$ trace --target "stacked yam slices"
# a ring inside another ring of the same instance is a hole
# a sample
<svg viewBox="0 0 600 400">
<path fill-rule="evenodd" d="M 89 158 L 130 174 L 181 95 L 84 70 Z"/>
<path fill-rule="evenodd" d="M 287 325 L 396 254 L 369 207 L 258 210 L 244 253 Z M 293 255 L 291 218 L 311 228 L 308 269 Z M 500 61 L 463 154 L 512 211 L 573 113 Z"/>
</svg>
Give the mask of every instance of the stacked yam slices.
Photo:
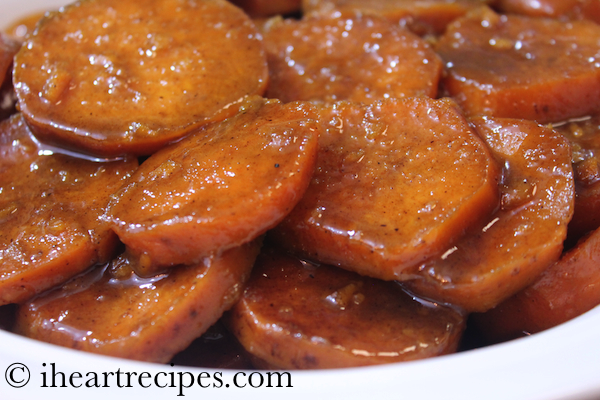
<svg viewBox="0 0 600 400">
<path fill-rule="evenodd" d="M 8 104 L 0 116 L 0 326 L 32 338 L 85 351 L 152 362 L 183 360 L 198 366 L 210 365 L 191 352 L 194 339 L 228 329 L 232 357 L 243 358 L 257 368 L 302 369 L 350 367 L 413 360 L 451 353 L 464 346 L 465 331 L 475 326 L 490 343 L 546 329 L 583 313 L 600 303 L 598 260 L 600 256 L 600 164 L 597 158 L 600 104 L 600 28 L 594 2 L 540 1 L 543 18 L 527 1 L 437 0 L 352 1 L 162 0 L 80 0 L 44 16 L 21 40 L 0 34 L 0 76 Z M 251 365 L 227 360 L 209 366 Z"/>
</svg>

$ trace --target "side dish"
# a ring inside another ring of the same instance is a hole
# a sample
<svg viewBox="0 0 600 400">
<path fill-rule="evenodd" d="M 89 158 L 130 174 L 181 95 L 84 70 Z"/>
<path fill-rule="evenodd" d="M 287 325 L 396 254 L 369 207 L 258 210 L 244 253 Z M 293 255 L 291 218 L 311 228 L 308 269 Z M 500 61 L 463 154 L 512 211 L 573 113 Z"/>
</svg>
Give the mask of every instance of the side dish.
<svg viewBox="0 0 600 400">
<path fill-rule="evenodd" d="M 79 0 L 44 15 L 33 27 L 27 19 L 0 34 L 0 301 L 0 326 L 31 338 L 84 351 L 159 363 L 195 357 L 192 349 L 212 334 L 230 339 L 227 353 L 239 358 L 216 364 L 195 360 L 196 366 L 295 369 L 339 368 L 407 361 L 452 353 L 468 347 L 464 339 L 476 335 L 481 346 L 548 329 L 599 305 L 600 213 L 600 165 L 596 156 L 600 122 L 600 29 L 593 1 L 564 2 L 559 10 L 552 0 L 543 0 L 541 17 L 526 1 L 440 0 L 318 0 L 265 2 L 253 0 Z"/>
</svg>

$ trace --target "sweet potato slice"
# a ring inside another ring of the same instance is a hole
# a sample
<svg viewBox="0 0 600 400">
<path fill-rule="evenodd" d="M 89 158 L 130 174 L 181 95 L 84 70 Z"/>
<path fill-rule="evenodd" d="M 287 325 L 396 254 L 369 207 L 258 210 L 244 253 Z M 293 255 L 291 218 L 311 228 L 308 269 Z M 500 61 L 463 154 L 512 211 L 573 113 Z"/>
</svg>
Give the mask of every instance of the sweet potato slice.
<svg viewBox="0 0 600 400">
<path fill-rule="evenodd" d="M 247 102 L 244 110 L 236 116 L 223 122 L 214 124 L 155 154 L 144 162 L 136 172 L 129 184 L 115 194 L 108 211 L 114 230 L 126 245 L 129 253 L 139 259 L 138 272 L 142 274 L 152 274 L 164 266 L 196 263 L 204 256 L 247 242 L 262 234 L 282 220 L 301 198 L 309 183 L 316 163 L 319 127 L 315 108 L 310 104 L 294 103 L 282 104 L 278 101 L 255 98 Z"/>
<path fill-rule="evenodd" d="M 420 359 L 453 352 L 457 348 L 464 326 L 464 315 L 451 308 L 416 299 L 401 289 L 399 285 L 361 276 L 336 267 L 310 264 L 271 249 L 261 252 L 241 299 L 224 318 L 231 330 L 248 351 L 272 367 L 286 369 L 308 369 L 346 367 L 379 364 Z"/>
<path fill-rule="evenodd" d="M 475 126 L 504 167 L 501 207 L 483 228 L 468 235 L 450 247 L 441 257 L 433 259 L 406 273 L 415 274 L 419 278 L 405 283 L 414 293 L 461 306 L 470 311 L 485 311 L 490 309 L 535 281 L 541 273 L 558 259 L 562 251 L 568 224 L 573 214 L 574 188 L 569 141 L 555 131 L 530 121 L 483 117 L 474 119 Z"/>
<path fill-rule="evenodd" d="M 38 137 L 46 141 L 103 156 L 128 154 L 147 155 L 217 117 L 225 117 L 219 111 L 246 95 L 264 93 L 268 76 L 266 60 L 256 27 L 244 12 L 225 0 L 186 1 L 170 0 L 125 1 L 121 0 L 88 0 L 75 3 L 45 17 L 26 41 L 15 61 L 14 80 L 20 108 Z"/>
<path fill-rule="evenodd" d="M 267 23 L 263 32 L 270 74 L 270 81 L 267 92 L 268 97 L 277 98 L 285 102 L 297 100 L 320 100 L 330 102 L 338 100 L 347 100 L 367 102 L 389 98 L 420 96 L 436 97 L 442 69 L 441 60 L 425 41 L 409 31 L 382 18 L 362 16 L 344 18 L 339 16 L 308 16 L 301 20 L 274 19 Z"/>
<path fill-rule="evenodd" d="M 132 271 L 132 261 L 124 257 L 120 257 L 102 267 L 98 267 L 20 307 L 17 314 L 16 331 L 28 337 L 76 349 L 131 359 L 155 362 L 167 362 L 178 352 L 185 348 L 219 319 L 224 311 L 230 308 L 239 297 L 259 250 L 261 241 L 257 240 L 239 247 L 231 249 L 221 255 L 204 259 L 198 265 L 173 267 L 168 273 L 148 278 L 139 277 Z"/>
<path fill-rule="evenodd" d="M 444 88 L 465 110 L 469 115 L 490 115 L 499 117 L 522 118 L 545 123 L 583 116 L 600 111 L 600 55 L 597 48 L 600 37 L 600 26 L 588 21 L 574 21 L 568 24 L 552 19 L 532 18 L 514 15 L 498 15 L 485 7 L 454 22 L 437 43 L 436 49 L 446 64 L 447 74 L 443 81 Z"/>
<path fill-rule="evenodd" d="M 586 234 L 600 227 L 600 115 L 579 119 L 560 124 L 553 124 L 552 127 L 569 139 L 572 149 L 572 159 L 575 182 L 575 205 L 573 218 L 569 224 L 568 245 L 574 244 Z"/>
<path fill-rule="evenodd" d="M 536 17 L 545 17 L 567 19 L 591 19 L 596 21 L 600 21 L 600 1 L 596 0 L 496 0 L 493 6 L 503 13 L 513 13 Z"/>
<path fill-rule="evenodd" d="M 368 276 L 386 280 L 397 279 L 403 271 L 443 251 L 460 237 L 473 225 L 485 221 L 498 206 L 500 170 L 484 143 L 469 125 L 452 101 L 422 98 L 384 101 L 368 106 L 344 102 L 321 108 L 321 116 L 325 132 L 321 133 L 317 169 L 306 194 L 289 216 L 272 231 L 271 237 L 287 249 L 315 261 L 340 266 Z"/>
<path fill-rule="evenodd" d="M 105 262 L 111 259 L 118 241 L 108 224 L 99 218 L 104 212 L 110 196 L 137 167 L 137 160 L 106 162 L 94 162 L 58 154 L 48 155 L 32 135 L 21 115 L 17 114 L 0 124 L 0 304 L 25 301 L 36 294 L 63 282 L 98 262 Z"/>
<path fill-rule="evenodd" d="M 497 342 L 512 339 L 527 334 L 533 334 L 560 324 L 578 316 L 600 304 L 600 230 L 597 230 L 564 255 L 557 263 L 547 269 L 536 282 L 491 310 L 474 318 L 479 329 L 489 341 Z"/>
<path fill-rule="evenodd" d="M 339 12 L 346 14 L 359 13 L 367 15 L 377 15 L 386 17 L 395 23 L 408 26 L 412 30 L 419 34 L 438 34 L 443 33 L 446 27 L 450 22 L 476 7 L 491 2 L 484 0 L 372 0 L 367 1 L 361 0 L 303 0 L 303 10 L 307 13 L 328 13 Z"/>
</svg>

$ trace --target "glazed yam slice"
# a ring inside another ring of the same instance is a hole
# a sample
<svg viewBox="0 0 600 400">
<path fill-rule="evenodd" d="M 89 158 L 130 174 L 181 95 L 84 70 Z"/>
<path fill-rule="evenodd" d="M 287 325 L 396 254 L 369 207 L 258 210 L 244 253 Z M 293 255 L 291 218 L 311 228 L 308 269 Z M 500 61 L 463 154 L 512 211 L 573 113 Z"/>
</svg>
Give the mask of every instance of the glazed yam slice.
<svg viewBox="0 0 600 400">
<path fill-rule="evenodd" d="M 571 245 L 586 234 L 600 227 L 600 114 L 592 117 L 588 117 L 570 121 L 562 124 L 553 124 L 552 127 L 567 138 L 570 142 L 572 150 L 572 160 L 574 172 L 576 198 L 573 218 L 569 225 L 568 240 Z"/>
<path fill-rule="evenodd" d="M 262 250 L 241 299 L 225 317 L 225 321 L 243 346 L 261 361 L 258 366 L 286 369 L 308 369 L 350 367 L 414 360 L 450 353 L 456 351 L 464 326 L 464 315 L 451 308 L 418 300 L 402 290 L 398 284 L 365 277 L 336 267 L 314 265 L 272 250 Z"/>
<path fill-rule="evenodd" d="M 566 235 L 567 225 L 573 215 L 574 189 L 570 147 L 567 140 L 553 130 L 541 126 L 531 121 L 481 117 L 473 120 L 478 131 L 504 166 L 504 175 L 501 187 L 501 207 L 489 220 L 483 228 L 468 235 L 449 248 L 441 257 L 433 259 L 407 272 L 407 279 L 413 274 L 419 277 L 406 283 L 409 289 L 420 295 L 461 306 L 470 311 L 485 311 L 490 309 L 535 281 L 541 273 L 560 257 Z"/>
<path fill-rule="evenodd" d="M 576 317 L 600 304 L 600 230 L 597 230 L 578 244 L 575 248 L 564 254 L 558 262 L 547 269 L 535 283 L 486 313 L 478 316 L 476 320 L 478 327 L 488 339 L 494 342 L 511 339 L 527 334 L 532 334 L 553 327 Z"/>
<path fill-rule="evenodd" d="M 184 1 L 180 0 L 83 0 L 67 6 L 45 18 L 28 38 L 15 60 L 14 80 L 20 108 L 38 137 L 46 141 L 103 156 L 129 154 L 148 155 L 213 119 L 225 117 L 219 111 L 246 95 L 263 93 L 269 75 L 260 38 L 252 21 L 241 10 L 225 0 Z"/>
<path fill-rule="evenodd" d="M 247 242 L 262 234 L 282 220 L 301 198 L 309 183 L 315 166 L 318 146 L 318 132 L 317 115 L 313 105 L 298 103 L 283 104 L 254 97 L 238 115 L 223 122 L 214 124 L 155 154 L 142 164 L 129 183 L 116 193 L 111 202 L 108 214 L 114 230 L 126 245 L 129 253 L 140 261 L 138 273 L 151 274 L 165 266 L 196 263 L 203 257 Z"/>
<path fill-rule="evenodd" d="M 446 91 L 457 100 L 469 115 L 484 115 L 535 120 L 540 123 L 563 121 L 570 118 L 588 115 L 600 111 L 600 26 L 588 21 L 561 22 L 557 20 L 508 15 L 498 15 L 485 7 L 452 24 L 438 42 L 436 49 L 446 64 L 447 73 L 443 83 Z"/>
<path fill-rule="evenodd" d="M 344 14 L 351 14 L 358 13 L 366 15 L 376 15 L 385 17 L 395 23 L 408 26 L 412 30 L 419 34 L 438 34 L 443 33 L 448 23 L 461 16 L 471 9 L 490 2 L 485 0 L 372 0 L 368 1 L 360 0 L 303 0 L 303 8 L 306 13 L 323 13 L 330 14 L 338 11 Z"/>
<path fill-rule="evenodd" d="M 600 22 L 600 1 L 596 0 L 498 0 L 493 4 L 497 9 L 504 13 L 512 13 L 538 17 L 543 17 L 577 19 L 591 19 Z"/>
<path fill-rule="evenodd" d="M 451 101 L 422 98 L 385 101 L 368 106 L 343 102 L 322 108 L 321 115 L 325 132 L 321 133 L 317 168 L 307 192 L 296 208 L 272 233 L 272 237 L 288 250 L 319 262 L 340 266 L 365 275 L 386 280 L 396 280 L 405 270 L 445 250 L 471 227 L 485 221 L 498 205 L 500 170 L 488 149 Z"/>
<path fill-rule="evenodd" d="M 441 60 L 425 41 L 409 31 L 382 18 L 362 16 L 344 17 L 313 16 L 298 20 L 276 18 L 267 23 L 263 33 L 270 73 L 270 81 L 267 92 L 268 97 L 277 98 L 285 102 L 297 100 L 319 100 L 329 102 L 344 100 L 371 102 L 384 99 L 417 96 L 436 97 L 442 68 Z"/>
<path fill-rule="evenodd" d="M 239 297 L 259 250 L 260 241 L 255 241 L 230 250 L 221 255 L 203 259 L 199 264 L 174 268 L 167 273 L 148 278 L 139 277 L 134 273 L 131 260 L 122 256 L 102 267 L 98 267 L 58 288 L 21 306 L 17 314 L 16 331 L 34 339 L 85 351 L 131 359 L 155 362 L 167 362 L 178 352 L 185 348 L 219 319 L 224 311 L 230 308 Z"/>
<path fill-rule="evenodd" d="M 17 114 L 0 124 L 0 304 L 22 302 L 43 291 L 63 282 L 98 262 L 106 262 L 113 256 L 118 240 L 108 225 L 99 218 L 104 213 L 110 195 L 117 190 L 137 167 L 137 160 L 106 162 L 94 162 L 58 154 L 47 154 L 30 132 L 21 114 Z"/>
</svg>

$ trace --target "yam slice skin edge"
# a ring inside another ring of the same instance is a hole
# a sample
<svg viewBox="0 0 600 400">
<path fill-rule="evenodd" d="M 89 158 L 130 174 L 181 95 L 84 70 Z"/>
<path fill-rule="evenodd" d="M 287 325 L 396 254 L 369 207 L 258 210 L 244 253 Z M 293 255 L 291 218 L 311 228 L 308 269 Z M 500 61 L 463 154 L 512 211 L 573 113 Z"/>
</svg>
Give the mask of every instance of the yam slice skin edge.
<svg viewBox="0 0 600 400">
<path fill-rule="evenodd" d="M 127 252 L 140 260 L 140 273 L 151 275 L 162 268 L 173 265 L 194 263 L 203 257 L 247 242 L 261 235 L 281 221 L 302 197 L 310 181 L 316 162 L 319 132 L 318 117 L 314 107 L 307 103 L 282 103 L 255 97 L 247 101 L 239 114 L 223 122 L 214 124 L 153 155 L 142 164 L 129 183 L 113 196 L 107 215 L 114 230 L 127 247 Z"/>
<path fill-rule="evenodd" d="M 458 102 L 469 116 L 487 115 L 499 117 L 530 119 L 542 123 L 563 121 L 570 118 L 585 116 L 600 111 L 600 51 L 597 44 L 600 39 L 600 26 L 589 21 L 574 21 L 567 24 L 557 20 L 509 15 L 499 15 L 488 9 L 482 8 L 454 22 L 436 44 L 435 49 L 445 62 L 446 73 L 442 83 L 444 90 Z"/>
<path fill-rule="evenodd" d="M 0 32 L 0 120 L 4 119 L 16 112 L 15 107 L 16 98 L 15 97 L 12 82 L 12 68 L 14 55 L 16 54 L 20 46 L 19 42 L 3 32 Z"/>
<path fill-rule="evenodd" d="M 469 311 L 487 311 L 532 283 L 538 278 L 540 274 L 560 257 L 567 230 L 567 226 L 573 215 L 574 201 L 574 186 L 570 145 L 564 137 L 553 130 L 539 125 L 532 121 L 485 117 L 472 119 L 475 126 L 504 168 L 504 175 L 501 187 L 501 207 L 481 229 L 469 234 L 449 248 L 441 257 L 436 257 L 406 272 L 409 279 L 404 284 L 413 292 L 424 297 L 461 306 Z"/>
<path fill-rule="evenodd" d="M 270 74 L 267 97 L 280 99 L 285 102 L 300 100 L 316 100 L 330 102 L 345 100 L 368 102 L 390 98 L 422 96 L 436 97 L 442 70 L 441 60 L 425 40 L 389 21 L 373 16 L 357 16 L 345 18 L 338 16 L 310 16 L 300 20 L 273 19 L 266 23 L 263 34 Z"/>
<path fill-rule="evenodd" d="M 143 2 L 111 0 L 83 0 L 67 6 L 43 19 L 16 56 L 13 78 L 20 108 L 38 137 L 46 142 L 100 156 L 109 157 L 126 154 L 149 155 L 208 122 L 230 116 L 218 112 L 247 95 L 263 95 L 268 79 L 268 70 L 261 40 L 254 24 L 243 11 L 225 0 L 147 0 Z"/>
<path fill-rule="evenodd" d="M 0 304 L 17 303 L 22 302 L 45 290 L 63 282 L 98 262 L 106 262 L 114 256 L 118 245 L 118 239 L 110 227 L 101 217 L 104 213 L 111 194 L 123 184 L 138 166 L 137 160 L 133 159 L 110 162 L 95 162 L 59 154 L 45 154 L 43 148 L 33 136 L 21 114 L 16 114 L 0 124 Z"/>
<path fill-rule="evenodd" d="M 233 0 L 232 3 L 235 4 L 241 8 L 250 16 L 254 19 L 258 19 L 278 15 L 287 15 L 297 13 L 299 13 L 301 8 L 301 0 Z"/>
<path fill-rule="evenodd" d="M 324 128 L 319 140 L 319 152 L 316 172 L 304 197 L 286 219 L 269 233 L 269 237 L 290 252 L 315 261 L 340 267 L 383 280 L 395 280 L 404 277 L 404 271 L 444 251 L 470 229 L 488 219 L 499 203 L 500 168 L 485 145 L 452 101 L 420 98 L 377 102 L 368 106 L 345 102 L 322 107 L 320 112 Z"/>
<path fill-rule="evenodd" d="M 241 299 L 224 317 L 224 321 L 248 352 L 256 356 L 255 366 L 282 369 L 308 369 L 339 368 L 379 364 L 420 359 L 455 352 L 465 325 L 465 314 L 453 308 L 417 300 L 402 290 L 398 284 L 369 278 L 335 267 L 308 263 L 274 248 L 263 248 Z"/>
<path fill-rule="evenodd" d="M 136 360 L 165 363 L 203 333 L 221 317 L 222 313 L 235 303 L 242 291 L 260 248 L 261 240 L 257 240 L 205 259 L 197 265 L 172 267 L 167 273 L 148 278 L 141 278 L 132 271 L 131 261 L 124 257 L 120 257 L 103 267 L 98 267 L 60 287 L 20 306 L 18 311 L 15 331 L 30 338 L 63 346 L 95 353 Z"/>
</svg>

